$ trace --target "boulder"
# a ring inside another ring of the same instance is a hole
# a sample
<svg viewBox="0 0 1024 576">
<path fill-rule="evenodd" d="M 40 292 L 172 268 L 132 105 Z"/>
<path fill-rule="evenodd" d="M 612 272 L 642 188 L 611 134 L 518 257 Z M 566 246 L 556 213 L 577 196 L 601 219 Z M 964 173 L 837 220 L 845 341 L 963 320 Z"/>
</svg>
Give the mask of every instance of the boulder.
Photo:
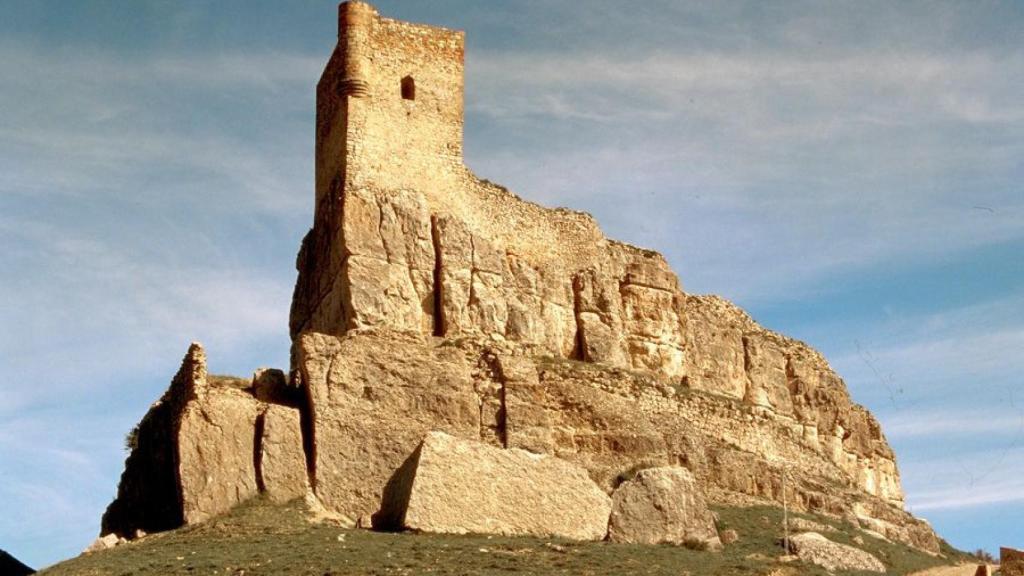
<svg viewBox="0 0 1024 576">
<path fill-rule="evenodd" d="M 311 469 L 318 501 L 345 526 L 354 527 L 360 517 L 371 515 L 378 510 L 384 488 L 395 471 L 431 430 L 441 430 L 467 438 L 481 438 L 481 399 L 475 391 L 471 364 L 460 349 L 397 334 L 382 338 L 357 334 L 339 338 L 318 334 L 304 334 L 296 345 L 302 381 L 309 393 L 311 420 Z"/>
<path fill-rule="evenodd" d="M 503 449 L 477 442 L 462 440 L 441 432 L 431 432 L 394 475 L 385 490 L 380 510 L 374 517 L 374 527 L 380 529 L 408 529 L 438 533 L 484 533 L 510 535 L 556 536 L 579 540 L 602 540 L 605 536 L 612 501 L 588 476 L 585 470 L 561 459 L 532 453 L 518 449 Z"/>
<path fill-rule="evenodd" d="M 739 535 L 737 531 L 733 529 L 728 529 L 721 532 L 720 539 L 723 545 L 728 545 L 736 542 L 740 539 Z"/>
<path fill-rule="evenodd" d="M 260 439 L 259 452 L 260 456 L 257 474 L 260 489 L 274 502 L 286 502 L 303 497 L 308 490 L 308 478 L 304 453 L 299 411 L 293 408 L 277 405 L 268 405 L 257 421 L 257 433 Z"/>
<path fill-rule="evenodd" d="M 115 534 L 111 533 L 99 537 L 90 544 L 82 553 L 89 554 L 113 548 L 126 542 L 124 538 L 120 537 Z"/>
<path fill-rule="evenodd" d="M 634 478 L 625 482 L 617 488 L 613 495 L 613 503 L 608 528 L 609 540 L 616 542 L 650 544 L 670 543 L 679 545 L 697 542 L 711 548 L 720 548 L 721 544 L 713 519 L 702 492 L 689 471 L 679 466 L 642 469 Z"/>
<path fill-rule="evenodd" d="M 1000 554 L 1001 563 L 1000 572 L 1002 576 L 1024 576 L 1024 551 L 1006 547 L 1000 547 Z"/>
<path fill-rule="evenodd" d="M 975 572 L 975 576 L 992 576 L 992 572 L 991 567 L 987 564 L 981 564 L 976 568 Z"/>
<path fill-rule="evenodd" d="M 883 563 L 870 553 L 854 547 L 834 542 L 816 532 L 808 532 L 790 537 L 790 545 L 793 551 L 802 561 L 818 565 L 832 572 L 837 571 L 865 571 L 885 573 L 886 569 Z"/>
<path fill-rule="evenodd" d="M 255 371 L 251 381 L 252 393 L 257 400 L 268 403 L 297 407 L 304 400 L 302 390 L 297 386 L 291 386 L 283 370 L 270 368 L 261 368 Z"/>
</svg>

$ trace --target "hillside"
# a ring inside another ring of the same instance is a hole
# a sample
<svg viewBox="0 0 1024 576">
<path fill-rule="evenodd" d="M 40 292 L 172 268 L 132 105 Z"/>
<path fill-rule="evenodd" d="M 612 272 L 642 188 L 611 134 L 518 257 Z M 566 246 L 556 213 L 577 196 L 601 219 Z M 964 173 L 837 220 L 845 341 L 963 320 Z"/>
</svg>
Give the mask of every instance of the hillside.
<svg viewBox="0 0 1024 576">
<path fill-rule="evenodd" d="M 278 506 L 259 498 L 205 523 L 147 537 L 127 545 L 66 561 L 40 573 L 48 576 L 171 575 L 217 574 L 243 576 L 433 574 L 443 575 L 498 574 L 546 575 L 551 574 L 633 574 L 654 576 L 688 574 L 744 575 L 773 574 L 825 576 L 825 569 L 797 562 L 779 562 L 781 547 L 776 545 L 783 512 L 775 507 L 715 507 L 721 530 L 735 529 L 741 539 L 718 553 L 680 547 L 578 542 L 527 537 L 519 538 L 475 535 L 453 536 L 402 533 L 383 533 L 342 528 L 328 523 L 310 523 L 308 509 L 299 501 Z M 890 575 L 902 575 L 937 566 L 953 564 L 966 558 L 943 543 L 944 558 L 936 558 L 904 545 L 886 542 L 835 519 L 805 514 L 796 516 L 836 528 L 828 537 L 849 544 L 857 537 L 865 543 L 861 546 L 883 561 Z"/>
</svg>

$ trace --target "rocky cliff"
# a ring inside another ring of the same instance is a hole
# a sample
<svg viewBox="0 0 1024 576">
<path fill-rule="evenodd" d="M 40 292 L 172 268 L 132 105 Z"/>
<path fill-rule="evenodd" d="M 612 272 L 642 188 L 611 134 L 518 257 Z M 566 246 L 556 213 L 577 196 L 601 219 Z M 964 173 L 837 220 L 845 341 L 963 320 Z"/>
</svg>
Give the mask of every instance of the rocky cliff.
<svg viewBox="0 0 1024 576">
<path fill-rule="evenodd" d="M 717 297 L 688 295 L 661 254 L 607 239 L 590 215 L 538 206 L 472 174 L 462 163 L 463 33 L 384 19 L 368 4 L 348 1 L 339 8 L 339 41 L 317 88 L 316 201 L 313 227 L 302 243 L 291 315 L 292 361 L 289 378 L 261 397 L 258 381 L 217 381 L 206 376 L 201 351 L 193 347 L 171 389 L 143 421 L 117 497 L 104 519 L 104 531 L 124 534 L 201 520 L 260 490 L 287 497 L 309 489 L 322 506 L 352 524 L 368 525 L 389 479 L 431 431 L 556 457 L 578 464 L 609 494 L 639 468 L 685 466 L 712 501 L 782 501 L 783 495 L 799 509 L 827 512 L 928 551 L 939 550 L 931 529 L 902 510 L 903 497 L 894 456 L 875 418 L 851 400 L 843 381 L 814 349 L 761 327 L 740 309 Z"/>
</svg>

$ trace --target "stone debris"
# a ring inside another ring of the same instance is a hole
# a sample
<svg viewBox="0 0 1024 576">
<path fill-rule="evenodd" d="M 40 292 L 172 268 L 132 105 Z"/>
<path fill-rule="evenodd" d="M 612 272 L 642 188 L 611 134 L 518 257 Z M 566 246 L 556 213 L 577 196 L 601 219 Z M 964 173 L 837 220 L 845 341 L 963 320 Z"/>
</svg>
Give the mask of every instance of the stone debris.
<svg viewBox="0 0 1024 576">
<path fill-rule="evenodd" d="M 722 546 L 710 511 L 700 488 L 689 471 L 680 467 L 662 467 L 640 470 L 633 479 L 625 482 L 617 488 L 612 497 L 613 503 L 608 528 L 608 539 L 614 542 L 649 544 L 667 543 L 681 545 L 695 542 L 712 549 Z"/>
<path fill-rule="evenodd" d="M 127 540 L 114 534 L 106 534 L 106 535 L 99 537 L 90 544 L 82 553 L 89 554 L 113 548 L 127 542 Z"/>
<path fill-rule="evenodd" d="M 790 546 L 795 554 L 803 561 L 818 565 L 832 572 L 844 570 L 857 571 L 865 571 L 885 573 L 886 569 L 884 564 L 870 553 L 854 547 L 834 542 L 819 533 L 807 532 L 790 537 Z"/>
<path fill-rule="evenodd" d="M 534 454 L 518 449 L 501 449 L 481 443 L 462 440 L 441 432 L 431 432 L 396 473 L 385 490 L 380 512 L 373 518 L 376 529 L 409 529 L 426 532 L 463 534 L 468 533 L 514 535 L 547 535 L 579 540 L 603 540 L 607 531 L 611 500 L 588 476 L 585 470 L 558 458 Z"/>
</svg>

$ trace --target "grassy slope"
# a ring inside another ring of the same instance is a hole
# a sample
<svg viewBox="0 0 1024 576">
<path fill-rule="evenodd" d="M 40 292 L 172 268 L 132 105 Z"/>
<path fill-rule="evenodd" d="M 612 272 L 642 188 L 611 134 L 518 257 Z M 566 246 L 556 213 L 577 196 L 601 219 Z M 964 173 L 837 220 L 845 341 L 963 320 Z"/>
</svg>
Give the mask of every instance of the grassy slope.
<svg viewBox="0 0 1024 576">
<path fill-rule="evenodd" d="M 507 574 L 581 574 L 693 575 L 786 574 L 826 575 L 824 569 L 798 564 L 781 564 L 773 559 L 782 550 L 774 545 L 782 512 L 774 508 L 718 508 L 721 529 L 736 529 L 742 538 L 721 552 L 706 552 L 671 546 L 649 546 L 574 542 L 552 539 L 378 533 L 358 530 L 345 530 L 326 524 L 309 524 L 302 503 L 274 506 L 258 500 L 204 524 L 157 535 L 112 550 L 72 559 L 42 572 L 49 576 L 78 575 L 266 575 L 325 575 L 470 574 L 488 575 Z M 959 559 L 935 559 L 909 548 L 862 535 L 866 549 L 876 555 L 890 568 L 889 574 L 904 574 Z M 851 544 L 852 533 L 828 533 L 832 539 Z M 816 521 L 852 529 L 838 522 L 808 515 Z"/>
</svg>

